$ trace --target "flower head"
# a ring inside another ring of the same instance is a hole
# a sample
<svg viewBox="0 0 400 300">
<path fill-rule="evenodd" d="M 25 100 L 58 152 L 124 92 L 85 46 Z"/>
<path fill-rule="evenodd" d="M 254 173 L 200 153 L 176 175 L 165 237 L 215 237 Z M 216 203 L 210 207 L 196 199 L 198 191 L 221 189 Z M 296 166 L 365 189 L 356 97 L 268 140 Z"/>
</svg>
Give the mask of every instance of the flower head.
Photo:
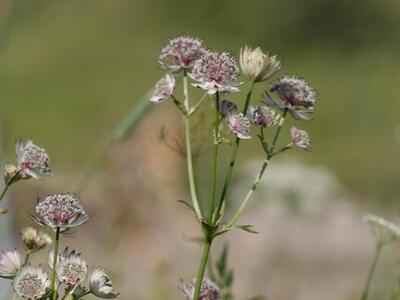
<svg viewBox="0 0 400 300">
<path fill-rule="evenodd" d="M 294 126 L 292 126 L 291 129 L 290 133 L 291 135 L 292 143 L 299 148 L 307 151 L 311 150 L 311 143 L 309 135 L 305 130 L 301 130 L 297 128 Z"/>
<path fill-rule="evenodd" d="M 155 89 L 153 95 L 149 100 L 156 103 L 160 103 L 164 101 L 164 100 L 172 95 L 175 87 L 175 81 L 176 83 L 175 77 L 169 74 L 166 74 L 165 76 L 156 83 Z"/>
<path fill-rule="evenodd" d="M 199 298 L 199 300 L 221 300 L 221 293 L 219 287 L 209 279 L 205 278 L 202 282 Z M 195 278 L 191 283 L 187 284 L 182 281 L 181 280 L 180 290 L 187 300 L 193 300 L 196 280 Z"/>
<path fill-rule="evenodd" d="M 50 281 L 47 273 L 46 273 L 39 267 L 26 266 L 19 272 L 15 278 L 13 285 L 15 291 L 19 296 L 29 300 L 34 300 L 42 298 L 49 290 L 50 286 Z"/>
<path fill-rule="evenodd" d="M 258 106 L 256 107 L 250 106 L 248 111 L 247 116 L 251 123 L 258 127 L 263 128 L 271 127 L 272 126 L 277 124 L 279 120 L 280 116 L 276 114 L 274 110 L 269 107 L 265 106 Z"/>
<path fill-rule="evenodd" d="M 265 81 L 269 79 L 281 69 L 281 64 L 277 57 L 263 52 L 259 46 L 254 50 L 246 45 L 240 52 L 240 63 L 243 74 L 250 80 L 257 82 Z"/>
<path fill-rule="evenodd" d="M 383 242 L 389 242 L 395 240 L 400 239 L 400 226 L 381 217 L 374 215 L 367 215 L 363 217 L 363 221 L 367 223 L 371 226 L 372 231 L 377 240 Z"/>
<path fill-rule="evenodd" d="M 233 113 L 235 114 L 230 114 L 227 119 L 229 128 L 238 138 L 243 139 L 249 139 L 251 138 L 250 131 L 250 124 L 251 126 L 249 119 L 246 117 L 241 113 Z"/>
<path fill-rule="evenodd" d="M 192 70 L 190 74 L 191 78 L 196 81 L 193 85 L 202 89 L 207 90 L 209 94 L 214 94 L 217 92 L 226 93 L 239 91 L 237 82 L 236 82 L 239 70 L 238 66 L 232 56 L 227 51 L 220 54 L 205 49 L 200 56 L 195 62 Z"/>
<path fill-rule="evenodd" d="M 47 234 L 32 227 L 25 227 L 21 232 L 21 236 L 23 244 L 25 245 L 28 250 L 32 251 L 36 251 L 52 243 L 52 241 L 51 237 Z"/>
<path fill-rule="evenodd" d="M 32 217 L 38 224 L 55 228 L 59 227 L 63 231 L 67 230 L 70 228 L 78 226 L 88 221 L 89 218 L 80 203 L 79 199 L 76 195 L 67 193 L 68 194 L 53 194 L 40 198 L 36 207 L 36 212 L 39 214 L 40 218 L 32 216 Z"/>
<path fill-rule="evenodd" d="M 96 296 L 101 298 L 108 299 L 116 298 L 119 294 L 120 293 L 115 292 L 112 285 L 112 282 L 109 277 L 103 269 L 97 268 L 91 274 L 89 278 L 89 288 L 91 293 Z"/>
<path fill-rule="evenodd" d="M 304 120 L 308 121 L 312 118 L 309 116 L 313 113 L 316 100 L 316 93 L 312 87 L 303 79 L 293 76 L 285 75 L 285 76 L 270 86 L 269 92 L 276 92 L 279 97 L 283 102 L 279 105 L 275 100 L 270 97 L 267 92 L 264 95 L 264 100 L 270 105 L 276 105 L 279 109 L 283 110 L 288 109 L 292 116 L 296 119 Z"/>
<path fill-rule="evenodd" d="M 52 174 L 49 167 L 49 163 L 50 159 L 45 149 L 39 147 L 32 142 L 32 140 L 28 140 L 25 144 L 20 141 L 16 142 L 16 153 L 17 157 L 18 165 L 20 169 L 20 174 L 22 178 L 27 179 L 32 177 L 36 179 L 40 177 L 53 175 Z"/>
<path fill-rule="evenodd" d="M 235 114 L 237 111 L 237 105 L 234 103 L 228 100 L 222 100 L 219 105 L 219 112 L 223 117 L 227 117 L 232 114 Z"/>
<path fill-rule="evenodd" d="M 80 283 L 85 279 L 87 274 L 88 268 L 86 261 L 78 254 L 73 251 L 68 256 L 60 257 L 59 261 L 56 267 L 56 272 L 58 280 L 63 283 L 69 285 L 74 286 Z"/>
<path fill-rule="evenodd" d="M 190 69 L 201 51 L 202 51 L 202 42 L 200 39 L 188 36 L 177 36 L 177 37 L 170 39 L 165 47 L 161 51 L 158 61 L 162 68 L 166 69 L 172 72 L 178 72 L 184 70 Z"/>
<path fill-rule="evenodd" d="M 25 262 L 25 259 L 23 255 L 20 251 L 16 250 L 6 250 L 1 252 L 0 267 L 0 277 L 6 278 L 11 279 L 9 278 L 14 278 L 17 273 L 23 266 Z"/>
</svg>

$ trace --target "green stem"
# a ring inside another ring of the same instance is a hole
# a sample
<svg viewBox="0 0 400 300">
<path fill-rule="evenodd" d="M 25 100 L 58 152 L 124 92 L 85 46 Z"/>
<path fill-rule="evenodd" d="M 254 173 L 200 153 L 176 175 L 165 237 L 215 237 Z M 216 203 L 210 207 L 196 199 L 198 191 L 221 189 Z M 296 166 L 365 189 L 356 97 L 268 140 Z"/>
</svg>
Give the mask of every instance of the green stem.
<svg viewBox="0 0 400 300">
<path fill-rule="evenodd" d="M 197 219 L 201 222 L 202 216 L 201 210 L 198 202 L 195 183 L 193 167 L 192 154 L 191 144 L 190 129 L 190 125 L 189 116 L 184 116 L 184 123 L 185 139 L 186 149 L 187 165 L 189 181 L 190 191 L 193 205 L 196 215 Z M 183 83 L 184 103 L 186 111 L 190 111 L 190 107 L 188 91 L 188 80 L 185 72 L 183 79 Z"/>
<path fill-rule="evenodd" d="M 377 242 L 375 254 L 371 265 L 367 275 L 367 279 L 366 280 L 364 289 L 361 297 L 360 300 L 367 300 L 373 275 L 375 271 L 381 252 L 383 245 L 383 243 L 381 242 Z"/>
<path fill-rule="evenodd" d="M 1 202 L 4 197 L 10 185 L 8 184 L 6 184 L 0 196 L 0 200 Z"/>
<path fill-rule="evenodd" d="M 241 140 L 238 138 L 236 138 L 235 143 L 233 147 L 230 160 L 228 169 L 222 191 L 219 201 L 217 210 L 212 221 L 214 225 L 217 221 L 227 194 L 231 179 L 237 156 L 237 155 Z M 243 114 L 246 115 L 249 105 L 253 91 L 255 83 L 253 82 L 251 85 L 249 92 L 247 94 L 245 103 L 243 111 Z"/>
<path fill-rule="evenodd" d="M 218 155 L 219 141 L 218 143 L 219 135 L 219 122 L 220 116 L 218 110 L 220 98 L 219 100 L 219 94 L 217 91 L 215 102 L 216 106 L 215 113 L 214 136 L 213 158 L 211 182 L 210 206 L 209 209 L 209 221 L 212 221 L 212 219 L 215 207 L 216 185 L 217 187 L 217 169 Z"/>
<path fill-rule="evenodd" d="M 52 300 L 55 300 L 57 296 L 57 292 L 55 288 L 56 274 L 56 269 L 58 254 L 59 243 L 60 233 L 60 227 L 57 227 L 56 230 L 55 240 L 54 243 L 54 247 L 53 252 L 54 250 L 53 257 L 53 261 L 51 277 L 51 290 Z"/>
<path fill-rule="evenodd" d="M 12 298 L 12 300 L 17 300 L 17 295 L 14 291 Z"/>
<path fill-rule="evenodd" d="M 261 179 L 266 169 L 269 164 L 271 157 L 271 152 L 272 154 L 275 147 L 283 125 L 288 109 L 285 109 L 273 139 L 272 145 L 270 150 L 269 155 L 267 155 L 261 168 L 256 178 L 253 183 L 251 188 L 248 192 L 241 205 L 236 213 L 232 219 L 227 223 L 225 227 L 229 228 L 234 226 L 241 215 L 246 208 L 249 201 L 251 197 L 256 190 Z"/>
<path fill-rule="evenodd" d="M 208 240 L 205 244 L 203 250 L 201 262 L 198 271 L 196 278 L 195 288 L 194 293 L 193 300 L 197 299 L 198 300 L 201 290 L 201 286 L 205 272 L 206 267 L 211 246 L 212 240 Z"/>
</svg>

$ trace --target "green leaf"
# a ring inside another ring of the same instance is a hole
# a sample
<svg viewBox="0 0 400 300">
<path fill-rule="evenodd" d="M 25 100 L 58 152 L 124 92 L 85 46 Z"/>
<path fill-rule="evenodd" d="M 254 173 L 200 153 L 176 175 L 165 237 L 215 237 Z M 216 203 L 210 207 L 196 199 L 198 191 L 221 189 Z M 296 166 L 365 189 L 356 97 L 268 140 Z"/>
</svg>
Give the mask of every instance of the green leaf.
<svg viewBox="0 0 400 300">
<path fill-rule="evenodd" d="M 227 258 L 229 250 L 229 246 L 228 243 L 225 243 L 222 250 L 221 254 L 218 260 L 217 261 L 216 265 L 218 272 L 221 277 L 224 277 L 225 271 L 226 273 Z"/>
<path fill-rule="evenodd" d="M 260 233 L 258 232 L 253 229 L 255 227 L 252 225 L 239 225 L 241 226 L 236 226 L 236 228 L 241 229 L 247 232 L 255 234 L 256 234 Z"/>
</svg>

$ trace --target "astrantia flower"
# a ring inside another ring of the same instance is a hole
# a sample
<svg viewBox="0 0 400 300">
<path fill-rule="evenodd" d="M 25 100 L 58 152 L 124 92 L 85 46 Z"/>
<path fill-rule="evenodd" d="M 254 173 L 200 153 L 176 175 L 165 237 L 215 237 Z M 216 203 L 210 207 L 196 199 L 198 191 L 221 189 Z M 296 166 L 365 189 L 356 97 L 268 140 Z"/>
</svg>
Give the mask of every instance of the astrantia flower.
<svg viewBox="0 0 400 300">
<path fill-rule="evenodd" d="M 363 221 L 368 223 L 371 227 L 373 233 L 378 240 L 382 242 L 389 242 L 398 239 L 400 239 L 400 225 L 396 224 L 376 215 L 367 215 L 363 217 Z"/>
<path fill-rule="evenodd" d="M 269 97 L 268 93 L 265 93 L 264 98 L 269 105 L 276 105 L 279 109 L 284 110 L 287 108 L 294 118 L 308 121 L 311 119 L 310 116 L 313 113 L 316 100 L 316 93 L 312 87 L 304 80 L 300 78 L 293 76 L 285 75 L 285 76 L 270 86 L 269 92 L 276 92 L 279 97 L 282 101 L 282 103 L 278 103 L 270 97 Z"/>
<path fill-rule="evenodd" d="M 112 282 L 109 277 L 103 269 L 98 268 L 94 270 L 91 274 L 89 278 L 89 288 L 91 293 L 96 296 L 101 298 L 108 299 L 116 298 L 119 294 L 120 293 L 115 292 L 112 285 Z"/>
<path fill-rule="evenodd" d="M 220 114 L 224 117 L 228 117 L 229 115 L 234 114 L 237 112 L 237 105 L 234 103 L 228 100 L 222 100 L 219 105 L 219 110 Z"/>
<path fill-rule="evenodd" d="M 65 284 L 74 286 L 82 282 L 86 277 L 88 268 L 85 260 L 78 254 L 73 253 L 61 259 L 60 260 L 56 267 L 56 271 L 57 277 L 59 281 Z"/>
<path fill-rule="evenodd" d="M 203 279 L 199 296 L 199 300 L 220 300 L 221 298 L 221 294 L 220 290 L 217 285 L 210 280 L 206 278 L 204 279 Z M 187 284 L 182 281 L 180 286 L 180 290 L 187 300 L 193 300 L 196 280 L 195 278 L 190 284 Z"/>
<path fill-rule="evenodd" d="M 214 94 L 217 92 L 226 93 L 239 91 L 237 82 L 236 82 L 239 70 L 238 66 L 232 56 L 227 51 L 220 54 L 207 50 L 205 50 L 195 62 L 191 73 L 189 74 L 192 79 L 196 81 L 193 85 L 202 89 L 207 90 L 209 94 Z"/>
<path fill-rule="evenodd" d="M 258 127 L 262 128 L 266 128 L 271 126 L 276 125 L 279 120 L 280 116 L 276 114 L 274 110 L 269 107 L 265 106 L 260 106 L 254 107 L 250 106 L 248 111 L 247 116 L 251 123 Z"/>
<path fill-rule="evenodd" d="M 176 83 L 175 77 L 169 74 L 166 74 L 165 76 L 156 83 L 155 89 L 153 95 L 150 99 L 150 101 L 154 102 L 159 103 L 163 102 L 164 100 L 172 95 L 175 87 L 175 81 Z"/>
<path fill-rule="evenodd" d="M 311 149 L 311 141 L 309 135 L 305 130 L 301 130 L 297 128 L 294 126 L 292 126 L 290 131 L 292 143 L 299 148 L 303 150 L 307 150 L 307 151 Z"/>
<path fill-rule="evenodd" d="M 162 68 L 166 69 L 172 72 L 177 72 L 190 69 L 201 51 L 202 51 L 202 41 L 196 38 L 188 36 L 178 36 L 174 38 L 169 40 L 167 45 L 162 49 L 158 61 Z"/>
<path fill-rule="evenodd" d="M 38 203 L 36 207 L 36 211 L 39 215 L 39 218 L 32 216 L 32 217 L 38 224 L 48 226 L 52 228 L 56 228 L 59 227 L 62 232 L 70 228 L 78 226 L 88 221 L 89 217 L 88 216 L 81 205 L 79 199 L 76 195 L 72 194 L 52 194 L 39 199 Z"/>
<path fill-rule="evenodd" d="M 36 179 L 40 177 L 53 175 L 52 174 L 49 167 L 49 157 L 45 149 L 39 147 L 32 142 L 32 140 L 28 140 L 25 144 L 20 141 L 16 142 L 16 152 L 18 164 L 21 170 L 20 174 L 22 178 L 30 178 L 32 177 Z"/>
<path fill-rule="evenodd" d="M 36 251 L 50 244 L 51 244 L 52 240 L 50 236 L 49 235 L 38 230 L 32 227 L 25 227 L 21 232 L 21 236 L 23 244 L 25 245 L 28 250 L 32 251 Z"/>
<path fill-rule="evenodd" d="M 21 269 L 25 262 L 25 259 L 23 255 L 20 251 L 16 250 L 7 250 L 5 251 L 1 251 L 0 268 L 0 277 L 7 278 L 14 278 L 17 273 Z"/>
<path fill-rule="evenodd" d="M 241 113 L 237 113 L 233 114 L 230 114 L 227 119 L 229 128 L 238 138 L 243 139 L 249 139 L 251 138 L 250 131 L 250 126 L 251 124 L 248 118 L 246 117 Z"/>
<path fill-rule="evenodd" d="M 46 273 L 39 267 L 26 266 L 19 272 L 15 278 L 13 285 L 14 290 L 19 296 L 29 300 L 34 300 L 42 298 L 49 290 L 50 286 L 50 281 L 47 273 Z"/>
<path fill-rule="evenodd" d="M 265 81 L 271 78 L 281 68 L 281 64 L 277 57 L 263 52 L 259 46 L 254 50 L 246 45 L 240 52 L 240 63 L 243 74 L 250 80 L 257 82 Z"/>
</svg>

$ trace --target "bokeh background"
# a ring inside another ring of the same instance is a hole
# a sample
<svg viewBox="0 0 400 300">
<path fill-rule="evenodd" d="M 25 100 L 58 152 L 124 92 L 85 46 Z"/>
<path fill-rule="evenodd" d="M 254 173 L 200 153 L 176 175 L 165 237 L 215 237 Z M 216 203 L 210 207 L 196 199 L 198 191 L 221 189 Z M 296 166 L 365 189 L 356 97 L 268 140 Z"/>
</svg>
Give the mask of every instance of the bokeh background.
<svg viewBox="0 0 400 300">
<path fill-rule="evenodd" d="M 37 196 L 52 192 L 75 191 L 90 166 L 100 158 L 115 129 L 162 75 L 156 64 L 156 57 L 168 38 L 180 32 L 202 37 L 206 46 L 220 51 L 229 50 L 238 57 L 240 47 L 246 44 L 257 46 L 276 54 L 283 60 L 282 73 L 292 73 L 305 77 L 318 90 L 319 99 L 312 124 L 298 124 L 310 132 L 313 142 L 313 152 L 292 151 L 275 159 L 242 223 L 255 224 L 258 236 L 236 231 L 227 235 L 230 245 L 229 264 L 235 271 L 234 291 L 237 299 L 247 299 L 262 294 L 268 299 L 358 299 L 374 248 L 374 241 L 361 217 L 369 211 L 398 221 L 400 164 L 399 156 L 400 132 L 398 84 L 400 80 L 400 2 L 393 0 L 302 0 L 259 1 L 219 0 L 188 1 L 90 0 L 86 1 L 0 0 L 0 104 L 1 162 L 14 161 L 14 141 L 31 137 L 37 144 L 45 146 L 51 156 L 55 176 L 44 181 L 29 181 L 13 186 L 7 201 L 12 213 L 0 220 L 0 246 L 7 247 L 18 245 L 18 232 L 23 225 L 30 224 L 29 215 L 33 210 Z M 89 184 L 81 195 L 92 221 L 62 243 L 81 250 L 91 266 L 103 265 L 111 274 L 115 285 L 122 293 L 120 299 L 172 299 L 180 297 L 177 287 L 180 277 L 189 280 L 195 275 L 201 248 L 190 240 L 200 234 L 190 212 L 176 201 L 188 198 L 184 160 L 158 140 L 160 128 L 164 125 L 170 138 L 181 137 L 180 117 L 172 105 L 165 104 L 152 109 L 128 138 L 115 146 L 101 162 Z M 257 142 L 254 138 L 241 148 L 230 199 L 234 208 L 249 186 L 263 159 Z M 400 257 L 398 249 L 394 246 L 386 248 L 373 284 L 371 299 L 389 299 L 397 290 L 397 261 Z M 208 195 L 209 140 L 200 136 L 208 130 L 209 122 L 199 123 L 198 140 L 202 141 L 197 161 L 199 182 L 202 195 Z M 257 103 L 266 84 L 258 84 L 253 101 Z M 1 282 L 0 299 L 7 298 L 8 283 Z M 215 248 L 215 257 L 224 242 L 218 241 Z M 240 104 L 241 98 L 236 94 L 233 98 Z"/>
</svg>

